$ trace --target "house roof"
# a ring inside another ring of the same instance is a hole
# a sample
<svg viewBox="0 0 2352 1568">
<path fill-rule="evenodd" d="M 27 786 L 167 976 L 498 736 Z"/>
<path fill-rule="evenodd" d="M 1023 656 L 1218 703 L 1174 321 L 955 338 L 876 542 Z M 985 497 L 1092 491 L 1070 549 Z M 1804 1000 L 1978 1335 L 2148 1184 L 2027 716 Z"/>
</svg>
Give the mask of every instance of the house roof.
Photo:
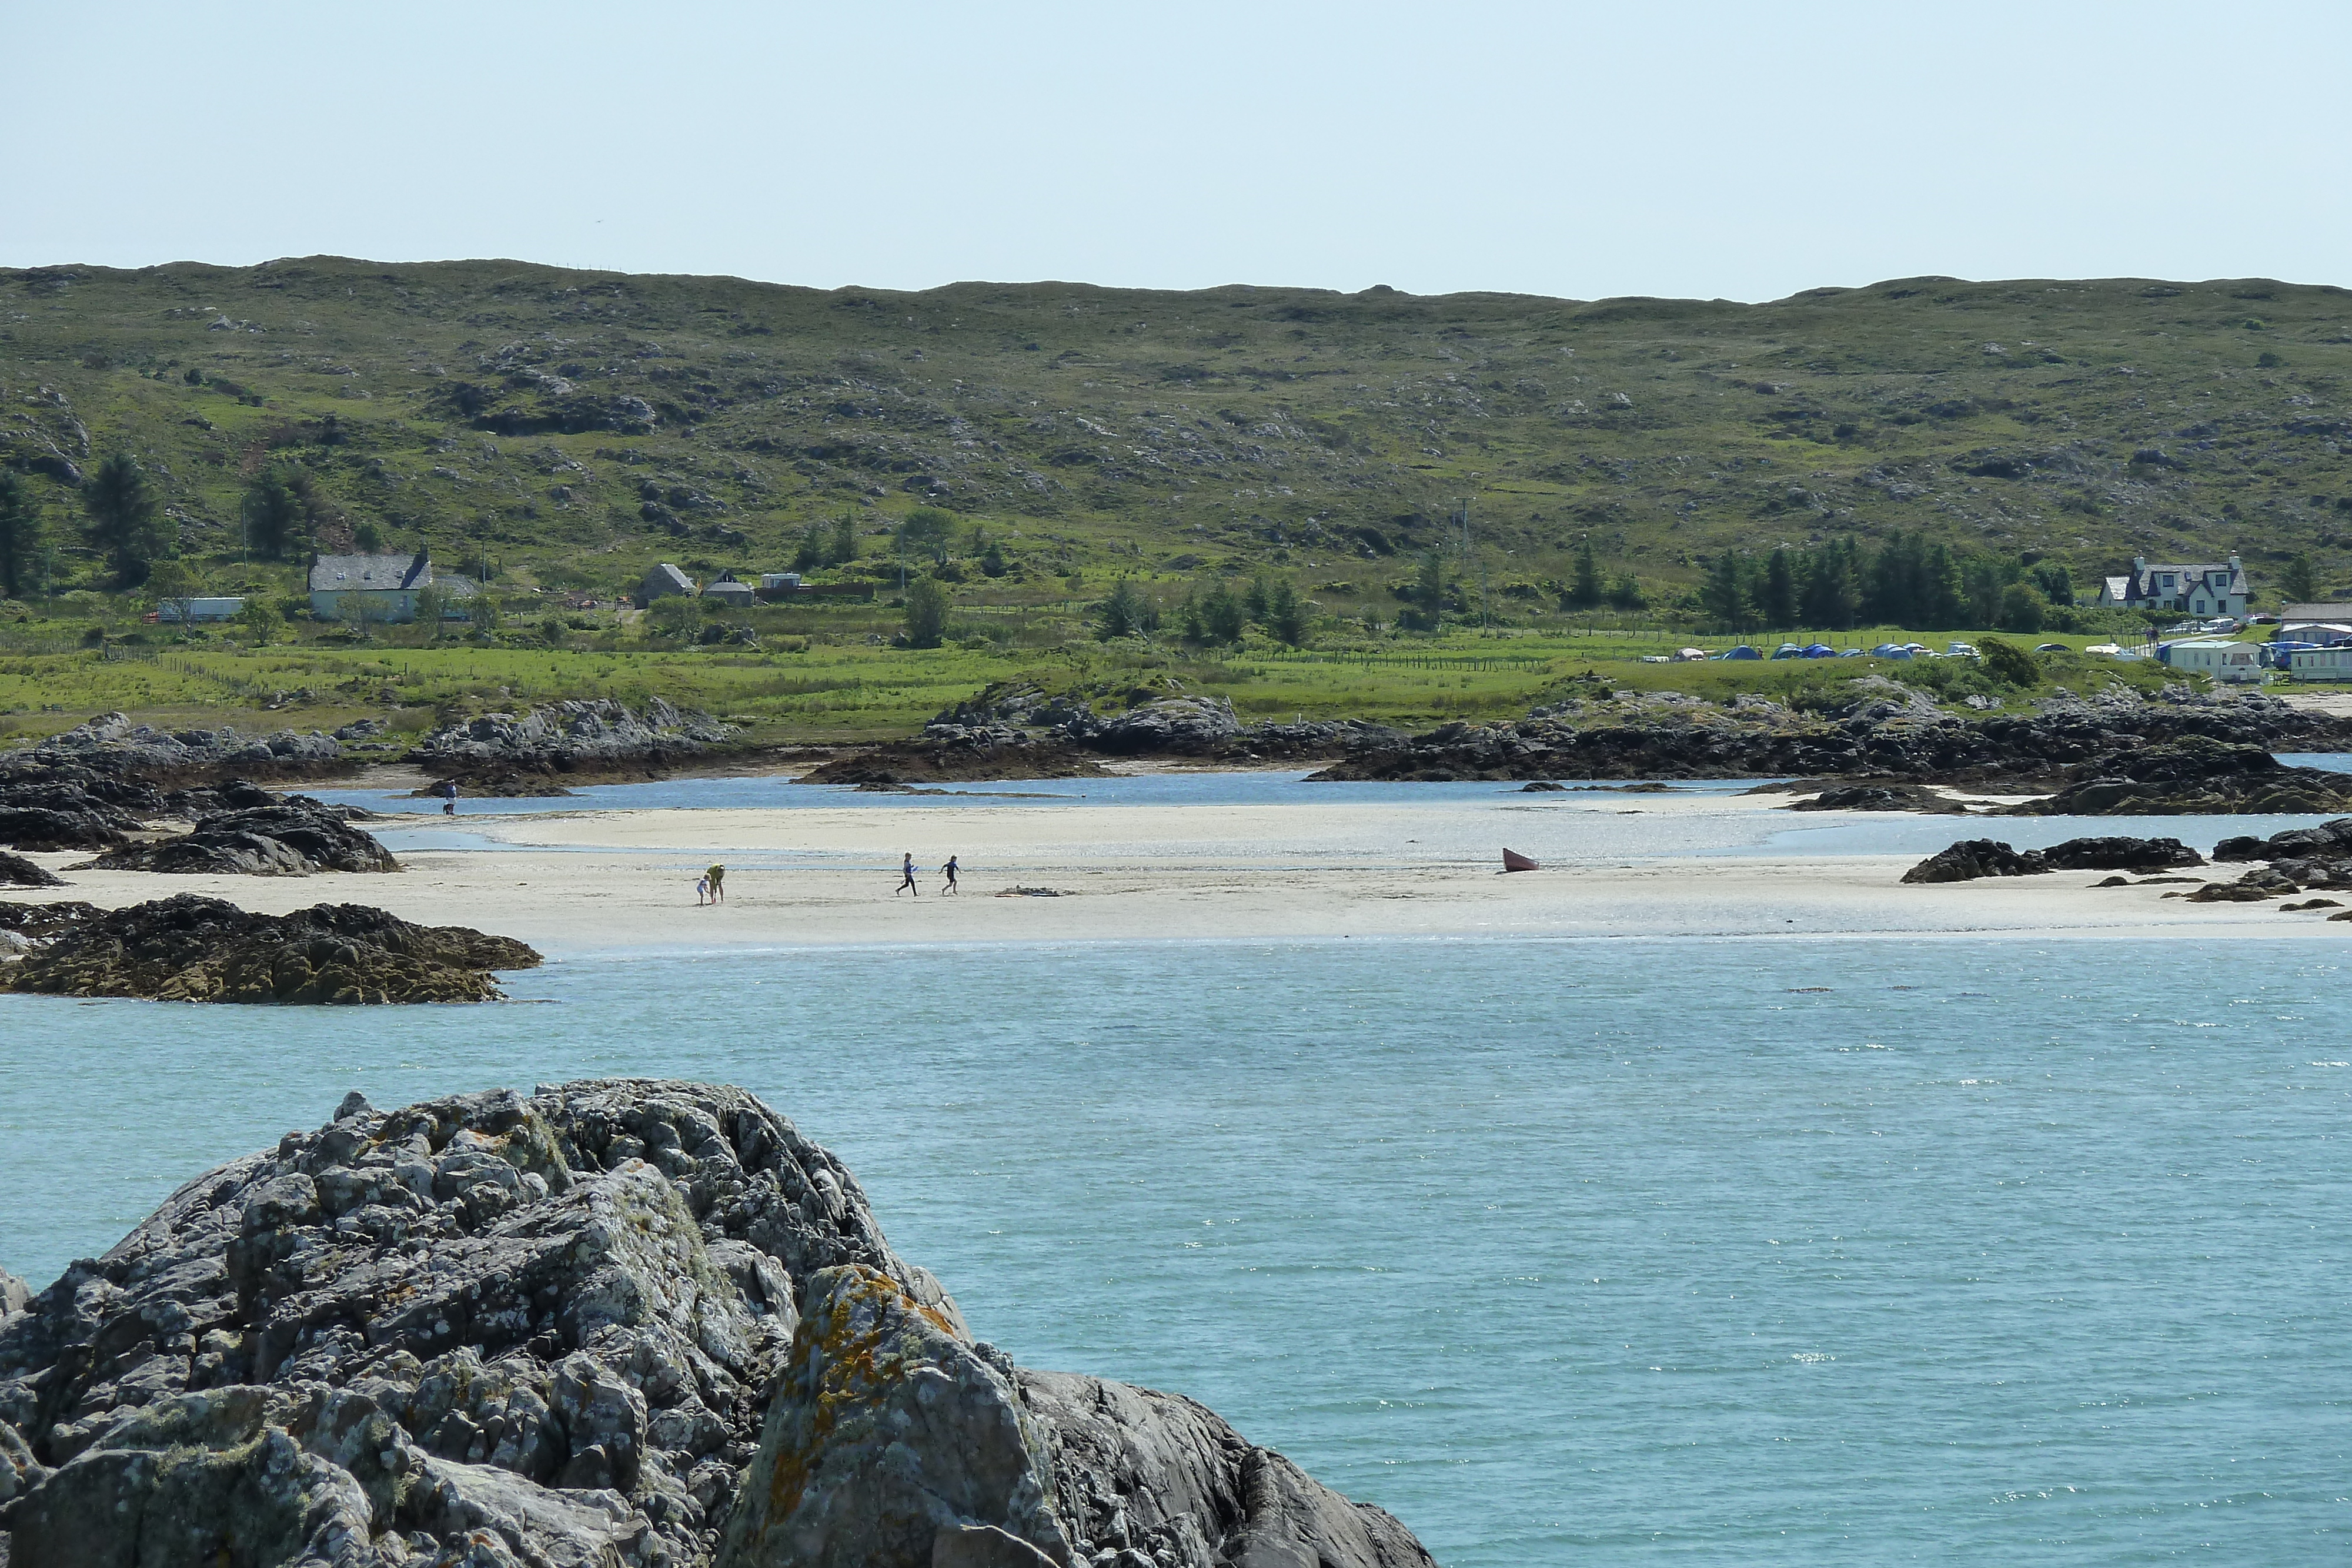
<svg viewBox="0 0 2352 1568">
<path fill-rule="evenodd" d="M 680 593 L 692 593 L 696 585 L 674 563 L 661 562 L 647 570 L 646 580 L 649 582 L 656 580 Z"/>
<path fill-rule="evenodd" d="M 2245 595 L 2249 590 L 2242 568 L 2235 561 L 2200 563 L 2143 563 L 2136 561 L 2134 570 L 2125 580 L 2125 598 L 2128 600 L 2166 598 L 2201 589 L 2227 595 Z M 2178 585 L 2168 590 L 2160 584 L 2163 574 L 2172 574 Z M 2217 578 L 2225 580 L 2217 584 L 2212 580 Z"/>
<path fill-rule="evenodd" d="M 2279 611 L 2283 621 L 2293 622 L 2352 622 L 2352 603 L 2337 602 L 2289 603 Z"/>
<path fill-rule="evenodd" d="M 730 577 L 722 578 L 705 586 L 702 591 L 704 596 L 718 595 L 723 597 L 733 597 L 738 595 L 755 596 L 756 591 L 750 586 Z"/>
<path fill-rule="evenodd" d="M 371 554 L 321 555 L 315 559 L 310 570 L 309 588 L 311 591 L 394 591 L 431 585 L 433 579 L 428 552 L 421 549 L 412 556 L 405 554 Z"/>
</svg>

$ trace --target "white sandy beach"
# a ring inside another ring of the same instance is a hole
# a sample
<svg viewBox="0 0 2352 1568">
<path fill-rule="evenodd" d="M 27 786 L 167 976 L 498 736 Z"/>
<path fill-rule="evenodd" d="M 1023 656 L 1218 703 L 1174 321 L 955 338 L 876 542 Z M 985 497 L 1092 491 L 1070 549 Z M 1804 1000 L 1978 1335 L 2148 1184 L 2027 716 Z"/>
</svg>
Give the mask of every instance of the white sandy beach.
<svg viewBox="0 0 2352 1568">
<path fill-rule="evenodd" d="M 2162 896 L 2180 884 L 2095 889 L 2105 872 L 1906 887 L 1899 877 L 1920 855 L 1706 854 L 1781 830 L 1832 828 L 1858 819 L 1832 813 L 1790 816 L 1780 799 L 1598 795 L 1391 805 L 1179 806 L 1005 805 L 864 809 L 582 810 L 383 823 L 407 869 L 402 874 L 266 879 L 67 871 L 71 888 L 46 894 L 113 905 L 190 891 L 273 914 L 323 901 L 369 903 L 420 923 L 465 925 L 524 939 L 551 955 L 856 944 L 1041 942 L 1184 938 L 1874 935 L 2005 932 L 2085 937 L 2229 927 L 2352 937 L 2318 913 L 2282 914 L 2275 903 L 2197 904 Z M 1936 842 L 2003 835 L 2012 823 L 1938 818 Z M 692 883 L 712 860 L 728 864 L 724 905 L 698 907 Z M 911 850 L 922 870 L 919 896 L 892 894 L 900 853 Z M 1504 843 L 1546 862 L 1538 873 L 1499 874 Z M 963 892 L 943 896 L 937 868 L 950 852 L 962 858 Z M 1051 888 L 1059 897 L 1009 894 L 1013 887 Z M 62 870 L 83 856 L 37 856 Z M 2192 873 L 2228 881 L 2238 866 Z M 2202 842 L 2194 820 L 2183 820 L 2182 836 Z"/>
</svg>

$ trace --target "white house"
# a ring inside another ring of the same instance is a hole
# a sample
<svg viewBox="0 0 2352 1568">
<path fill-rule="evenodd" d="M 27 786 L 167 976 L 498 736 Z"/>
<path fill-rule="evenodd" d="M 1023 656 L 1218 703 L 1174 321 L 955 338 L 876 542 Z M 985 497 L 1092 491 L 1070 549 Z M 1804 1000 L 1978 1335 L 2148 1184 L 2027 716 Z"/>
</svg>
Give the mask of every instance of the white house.
<svg viewBox="0 0 2352 1568">
<path fill-rule="evenodd" d="M 320 555 L 315 558 L 308 576 L 311 613 L 324 620 L 339 619 L 347 601 L 355 598 L 365 603 L 367 618 L 381 623 L 406 623 L 415 619 L 417 591 L 435 585 L 428 552 L 422 548 L 412 556 L 402 554 Z"/>
<path fill-rule="evenodd" d="M 2249 587 L 2240 559 L 2234 554 L 2222 563 L 2151 563 L 2143 557 L 2135 557 L 2130 573 L 2105 578 L 2095 603 L 2099 607 L 2184 612 L 2190 615 L 2242 617 L 2246 613 Z"/>
</svg>

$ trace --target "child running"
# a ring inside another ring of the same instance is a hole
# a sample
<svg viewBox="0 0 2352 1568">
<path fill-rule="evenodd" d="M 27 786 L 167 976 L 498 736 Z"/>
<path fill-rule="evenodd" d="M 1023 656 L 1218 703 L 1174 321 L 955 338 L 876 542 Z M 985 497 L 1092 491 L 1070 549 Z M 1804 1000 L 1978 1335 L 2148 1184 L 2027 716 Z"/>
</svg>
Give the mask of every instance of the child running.
<svg viewBox="0 0 2352 1568">
<path fill-rule="evenodd" d="M 941 869 L 945 879 L 942 894 L 958 892 L 958 857 L 952 854 Z"/>
<path fill-rule="evenodd" d="M 920 891 L 916 883 L 916 870 L 911 852 L 908 852 L 902 857 L 902 882 L 894 891 L 894 898 L 899 891 L 912 891 L 919 898 Z"/>
</svg>

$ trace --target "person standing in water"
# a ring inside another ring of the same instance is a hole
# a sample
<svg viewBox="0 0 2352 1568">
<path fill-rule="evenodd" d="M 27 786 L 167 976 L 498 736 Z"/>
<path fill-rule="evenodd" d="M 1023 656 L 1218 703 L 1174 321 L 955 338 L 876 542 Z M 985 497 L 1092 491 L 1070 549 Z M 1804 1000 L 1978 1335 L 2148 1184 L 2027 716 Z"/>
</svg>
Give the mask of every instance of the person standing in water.
<svg viewBox="0 0 2352 1568">
<path fill-rule="evenodd" d="M 458 791 L 455 779 L 444 779 L 437 787 L 436 791 L 443 800 L 442 809 L 445 815 L 454 816 Z"/>
<path fill-rule="evenodd" d="M 894 891 L 894 897 L 898 891 L 912 891 L 919 897 L 919 889 L 916 883 L 916 870 L 911 852 L 904 852 L 902 860 L 902 882 Z"/>
<path fill-rule="evenodd" d="M 958 892 L 958 856 L 951 854 L 949 860 L 942 868 L 945 880 L 942 894 Z"/>
<path fill-rule="evenodd" d="M 714 904 L 724 903 L 723 882 L 725 872 L 723 864 L 714 863 L 707 869 L 706 874 L 710 902 Z"/>
</svg>

